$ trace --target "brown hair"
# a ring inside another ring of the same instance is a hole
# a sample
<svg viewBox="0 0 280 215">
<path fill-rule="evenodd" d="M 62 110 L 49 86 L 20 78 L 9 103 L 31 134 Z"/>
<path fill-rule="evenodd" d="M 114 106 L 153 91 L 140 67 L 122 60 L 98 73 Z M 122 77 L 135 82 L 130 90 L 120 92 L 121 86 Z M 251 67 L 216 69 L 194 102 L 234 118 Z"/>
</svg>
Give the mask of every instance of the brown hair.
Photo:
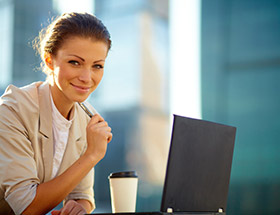
<svg viewBox="0 0 280 215">
<path fill-rule="evenodd" d="M 108 46 L 108 52 L 111 47 L 111 43 L 110 34 L 107 29 L 101 21 L 96 17 L 90 14 L 86 13 L 79 13 L 73 12 L 71 13 L 65 13 L 54 20 L 46 29 L 42 29 L 37 38 L 33 42 L 33 47 L 38 51 L 40 55 L 44 65 L 44 54 L 48 53 L 55 56 L 65 40 L 70 37 L 75 36 L 90 38 L 96 39 L 96 40 L 105 42 Z M 47 75 L 47 69 L 43 65 L 43 70 Z"/>
</svg>

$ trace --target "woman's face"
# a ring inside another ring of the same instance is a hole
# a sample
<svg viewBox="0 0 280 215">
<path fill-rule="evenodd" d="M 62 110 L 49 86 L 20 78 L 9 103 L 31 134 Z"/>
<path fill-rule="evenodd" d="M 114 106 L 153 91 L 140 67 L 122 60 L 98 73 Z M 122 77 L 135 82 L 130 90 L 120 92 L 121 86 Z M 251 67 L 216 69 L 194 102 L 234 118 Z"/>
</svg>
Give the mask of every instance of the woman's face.
<svg viewBox="0 0 280 215">
<path fill-rule="evenodd" d="M 75 37 L 69 37 L 62 45 L 55 56 L 51 56 L 45 58 L 46 63 L 52 71 L 53 81 L 51 88 L 52 95 L 55 103 L 65 103 L 71 104 L 74 102 L 81 102 L 87 99 L 90 94 L 96 89 L 103 76 L 105 60 L 107 55 L 108 49 L 107 44 L 101 41 L 96 41 L 89 38 Z"/>
</svg>

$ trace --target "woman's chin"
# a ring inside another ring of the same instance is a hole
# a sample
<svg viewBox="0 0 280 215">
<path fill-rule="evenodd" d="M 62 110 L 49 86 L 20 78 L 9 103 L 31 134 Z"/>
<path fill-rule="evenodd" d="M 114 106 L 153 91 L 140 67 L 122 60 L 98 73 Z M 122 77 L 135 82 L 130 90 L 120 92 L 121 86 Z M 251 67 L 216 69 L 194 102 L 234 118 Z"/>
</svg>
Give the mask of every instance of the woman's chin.
<svg viewBox="0 0 280 215">
<path fill-rule="evenodd" d="M 81 103 L 85 101 L 88 97 L 80 98 L 82 97 L 78 98 L 77 98 L 73 101 L 76 102 Z"/>
</svg>

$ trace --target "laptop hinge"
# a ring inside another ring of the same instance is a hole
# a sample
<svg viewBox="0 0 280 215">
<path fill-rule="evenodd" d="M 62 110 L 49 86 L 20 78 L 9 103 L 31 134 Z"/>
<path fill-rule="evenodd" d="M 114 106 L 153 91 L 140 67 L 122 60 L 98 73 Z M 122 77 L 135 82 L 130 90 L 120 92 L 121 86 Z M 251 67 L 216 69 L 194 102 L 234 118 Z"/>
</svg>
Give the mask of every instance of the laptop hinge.
<svg viewBox="0 0 280 215">
<path fill-rule="evenodd" d="M 168 213 L 172 214 L 173 212 L 173 208 L 167 208 L 167 213 Z M 223 209 L 221 208 L 219 208 L 218 211 L 218 213 L 224 213 Z"/>
</svg>

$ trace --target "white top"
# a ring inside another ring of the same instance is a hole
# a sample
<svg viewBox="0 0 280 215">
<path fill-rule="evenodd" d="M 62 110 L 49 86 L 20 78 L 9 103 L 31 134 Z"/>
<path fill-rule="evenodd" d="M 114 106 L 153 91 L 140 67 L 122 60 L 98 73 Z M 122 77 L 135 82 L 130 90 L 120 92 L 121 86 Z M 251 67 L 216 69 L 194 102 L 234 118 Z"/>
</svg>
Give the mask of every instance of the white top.
<svg viewBox="0 0 280 215">
<path fill-rule="evenodd" d="M 50 95 L 51 99 L 52 109 L 52 124 L 54 148 L 53 169 L 51 178 L 54 178 L 57 174 L 59 168 L 65 151 L 68 139 L 70 127 L 72 124 L 74 112 L 74 107 L 71 112 L 70 117 L 71 120 L 67 120 L 67 119 L 63 117 L 56 107 L 53 101 L 52 96 L 53 95 Z"/>
</svg>

